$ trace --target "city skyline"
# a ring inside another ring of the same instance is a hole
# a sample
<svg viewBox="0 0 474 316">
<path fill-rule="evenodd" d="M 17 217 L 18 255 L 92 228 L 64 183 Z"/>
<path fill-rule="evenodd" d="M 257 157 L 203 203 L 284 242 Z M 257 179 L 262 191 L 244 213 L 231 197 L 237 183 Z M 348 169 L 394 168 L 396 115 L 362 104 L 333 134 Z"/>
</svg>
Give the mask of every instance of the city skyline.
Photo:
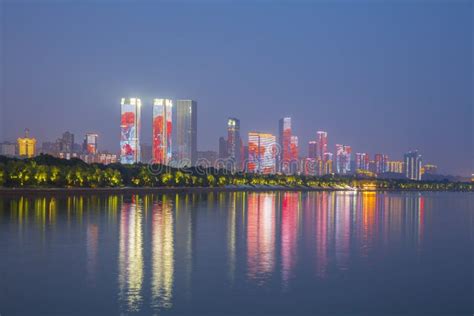
<svg viewBox="0 0 474 316">
<path fill-rule="evenodd" d="M 347 4 L 251 5 L 252 11 L 244 5 L 202 5 L 150 4 L 113 6 L 75 3 L 42 5 L 40 15 L 31 14 L 39 7 L 33 3 L 17 4 L 7 1 L 2 3 L 4 45 L 2 52 L 6 67 L 2 70 L 3 83 L 1 107 L 0 141 L 15 141 L 27 126 L 39 142 L 53 139 L 67 129 L 78 135 L 93 132 L 100 135 L 100 148 L 114 152 L 118 151 L 117 138 L 120 133 L 116 123 L 119 119 L 115 100 L 123 96 L 139 96 L 146 104 L 158 94 L 174 100 L 190 98 L 199 102 L 199 151 L 218 149 L 218 137 L 225 134 L 227 117 L 239 117 L 242 140 L 252 129 L 278 135 L 277 119 L 290 115 L 302 155 L 306 155 L 307 145 L 318 129 L 329 133 L 328 147 L 332 153 L 336 143 L 349 144 L 356 152 L 385 153 L 391 159 L 402 160 L 404 153 L 417 148 L 426 161 L 438 164 L 441 173 L 467 176 L 472 173 L 472 72 L 469 68 L 472 52 L 469 42 L 473 30 L 469 26 L 471 4 L 460 2 L 456 4 L 363 4 L 357 7 Z M 146 44 L 141 50 L 121 46 L 122 40 L 115 33 L 116 27 Z M 122 26 L 114 23 L 130 14 L 144 17 L 132 25 Z M 145 21 L 159 9 L 166 9 L 170 14 L 154 24 Z M 151 126 L 143 123 L 143 143 L 151 144 Z M 141 122 L 151 122 L 151 107 L 144 104 Z M 168 26 L 177 15 L 192 18 L 182 25 Z M 157 42 L 167 42 L 172 49 L 149 43 L 147 36 L 157 37 Z M 278 25 L 285 15 L 295 22 L 290 26 Z M 87 15 L 89 23 L 78 29 L 72 28 Z M 234 22 L 243 19 L 249 24 L 236 28 Z M 392 15 L 405 22 L 393 24 Z M 175 38 L 170 36 L 174 31 L 184 36 Z M 57 27 L 57 15 L 61 16 L 61 28 Z M 197 24 L 195 15 L 206 21 Z M 344 29 L 337 22 L 342 20 L 346 21 Z M 73 32 L 73 37 L 64 36 L 64 32 Z M 192 47 L 188 54 L 183 47 Z M 307 42 L 309 34 L 314 41 Z M 255 38 L 266 38 L 259 42 Z"/>
</svg>

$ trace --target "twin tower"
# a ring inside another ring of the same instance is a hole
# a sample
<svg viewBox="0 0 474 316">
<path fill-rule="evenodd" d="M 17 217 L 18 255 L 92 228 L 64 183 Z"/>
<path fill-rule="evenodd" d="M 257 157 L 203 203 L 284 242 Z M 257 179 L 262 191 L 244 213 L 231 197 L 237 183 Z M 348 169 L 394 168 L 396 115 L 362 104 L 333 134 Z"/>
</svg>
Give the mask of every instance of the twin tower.
<svg viewBox="0 0 474 316">
<path fill-rule="evenodd" d="M 142 102 L 140 98 L 121 98 L 121 119 L 120 160 L 122 164 L 131 164 L 140 162 L 149 163 L 156 163 L 166 165 L 170 164 L 171 160 L 175 159 L 180 166 L 190 166 L 194 164 L 197 158 L 197 102 L 193 100 L 176 100 L 176 109 L 173 108 L 173 100 L 169 99 L 152 99 L 152 161 L 142 161 L 140 152 L 141 128 L 141 112 Z M 172 142 L 173 136 L 175 136 L 176 145 L 173 149 Z M 176 117 L 176 127 L 173 126 L 173 117 Z"/>
</svg>

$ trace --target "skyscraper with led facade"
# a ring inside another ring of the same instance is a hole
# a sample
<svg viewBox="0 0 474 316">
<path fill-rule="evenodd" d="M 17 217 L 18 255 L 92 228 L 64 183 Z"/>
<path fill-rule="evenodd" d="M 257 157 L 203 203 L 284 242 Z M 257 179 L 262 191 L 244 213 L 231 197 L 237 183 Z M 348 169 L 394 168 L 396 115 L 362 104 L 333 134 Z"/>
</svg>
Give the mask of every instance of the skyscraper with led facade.
<svg viewBox="0 0 474 316">
<path fill-rule="evenodd" d="M 356 169 L 365 170 L 369 170 L 369 160 L 370 162 L 369 154 L 367 153 L 356 153 Z"/>
<path fill-rule="evenodd" d="M 248 172 L 257 173 L 267 174 L 271 174 L 276 172 L 276 137 L 272 134 L 253 132 L 248 133 L 248 163 L 247 168 Z"/>
<path fill-rule="evenodd" d="M 284 117 L 279 120 L 279 140 L 278 138 L 279 150 L 278 162 L 279 170 L 283 173 L 289 173 L 290 169 L 289 167 L 292 159 L 291 152 L 291 140 L 292 134 L 291 117 Z"/>
<path fill-rule="evenodd" d="M 152 126 L 152 155 L 153 163 L 156 163 L 166 165 L 170 163 L 172 152 L 172 112 L 173 102 L 169 99 L 154 99 L 152 113 L 153 111 Z"/>
<path fill-rule="evenodd" d="M 327 152 L 328 136 L 327 132 L 323 131 L 317 131 L 316 136 L 316 158 L 322 160 L 323 160 L 325 152 L 326 153 Z"/>
<path fill-rule="evenodd" d="M 336 173 L 341 174 L 348 174 L 351 170 L 350 166 L 351 164 L 351 153 L 352 151 L 350 146 L 346 145 L 337 144 L 336 147 Z"/>
<path fill-rule="evenodd" d="M 96 154 L 98 151 L 98 134 L 94 133 L 86 133 L 85 137 L 84 138 L 83 148 L 83 152 L 87 154 Z"/>
<path fill-rule="evenodd" d="M 422 159 L 421 155 L 418 154 L 418 151 L 414 150 L 416 151 L 411 151 L 405 154 L 404 157 L 405 175 L 408 179 L 417 180 L 421 180 L 421 175 Z"/>
<path fill-rule="evenodd" d="M 227 125 L 227 158 L 231 160 L 233 165 L 233 170 L 241 170 L 242 166 L 242 143 L 240 133 L 240 120 L 236 118 L 228 118 Z"/>
<path fill-rule="evenodd" d="M 177 100 L 176 109 L 177 118 L 176 127 L 177 154 L 178 162 L 181 166 L 190 166 L 196 163 L 197 157 L 197 102 L 193 100 Z"/>
<path fill-rule="evenodd" d="M 374 157 L 375 168 L 375 172 L 378 174 L 380 174 L 388 171 L 388 167 L 387 164 L 388 160 L 388 156 L 383 154 L 375 154 Z"/>
<path fill-rule="evenodd" d="M 141 100 L 138 98 L 121 98 L 121 136 L 120 145 L 121 149 L 120 160 L 122 164 L 132 164 L 140 161 L 140 130 Z"/>
</svg>

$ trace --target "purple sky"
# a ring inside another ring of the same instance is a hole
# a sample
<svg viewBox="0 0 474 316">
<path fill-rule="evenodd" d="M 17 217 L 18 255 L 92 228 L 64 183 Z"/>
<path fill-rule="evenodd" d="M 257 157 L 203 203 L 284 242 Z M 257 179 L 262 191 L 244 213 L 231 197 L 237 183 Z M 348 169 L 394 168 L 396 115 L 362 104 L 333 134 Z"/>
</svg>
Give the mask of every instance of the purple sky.
<svg viewBox="0 0 474 316">
<path fill-rule="evenodd" d="M 184 1 L 173 2 L 129 1 L 5 1 L 1 3 L 1 58 L 0 139 L 15 140 L 27 126 L 39 142 L 56 139 L 65 129 L 75 133 L 78 140 L 88 131 L 99 132 L 101 148 L 118 152 L 120 97 L 139 96 L 144 103 L 142 139 L 149 143 L 151 138 L 151 99 L 156 97 L 189 98 L 198 100 L 198 148 L 217 150 L 219 136 L 224 136 L 227 116 L 240 118 L 244 136 L 250 129 L 277 133 L 278 118 L 291 115 L 304 154 L 308 143 L 319 129 L 328 131 L 331 152 L 336 143 L 352 145 L 354 152 L 385 153 L 392 159 L 400 159 L 405 151 L 418 148 L 426 161 L 439 165 L 441 173 L 469 175 L 473 170 L 473 1 L 361 1 L 282 1 L 278 2 Z"/>
</svg>

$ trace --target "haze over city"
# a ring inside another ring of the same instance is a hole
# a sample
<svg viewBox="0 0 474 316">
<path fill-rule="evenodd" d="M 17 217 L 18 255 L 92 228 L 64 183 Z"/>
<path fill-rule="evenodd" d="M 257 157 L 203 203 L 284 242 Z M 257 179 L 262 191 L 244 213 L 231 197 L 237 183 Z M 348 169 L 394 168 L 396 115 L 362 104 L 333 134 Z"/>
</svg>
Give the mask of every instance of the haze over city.
<svg viewBox="0 0 474 316">
<path fill-rule="evenodd" d="M 328 131 L 329 150 L 333 151 L 336 143 L 349 144 L 355 152 L 384 153 L 397 160 L 410 149 L 418 149 L 426 161 L 438 164 L 441 173 L 468 175 L 472 172 L 473 129 L 472 66 L 472 1 L 399 3 L 370 1 L 354 5 L 348 2 L 278 2 L 274 3 L 188 2 L 173 3 L 165 2 L 70 2 L 2 1 L 1 8 L 1 72 L 2 77 L 0 139 L 14 141 L 27 127 L 39 141 L 53 141 L 67 130 L 81 137 L 88 131 L 100 134 L 100 147 L 115 152 L 119 151 L 120 123 L 120 101 L 122 97 L 140 97 L 143 103 L 142 143 L 151 143 L 151 103 L 153 98 L 192 99 L 198 101 L 198 150 L 217 150 L 219 136 L 226 136 L 227 117 L 239 117 L 244 142 L 248 131 L 255 130 L 277 134 L 279 118 L 291 115 L 294 134 L 299 136 L 303 155 L 308 141 L 314 139 L 318 129 Z"/>
</svg>

